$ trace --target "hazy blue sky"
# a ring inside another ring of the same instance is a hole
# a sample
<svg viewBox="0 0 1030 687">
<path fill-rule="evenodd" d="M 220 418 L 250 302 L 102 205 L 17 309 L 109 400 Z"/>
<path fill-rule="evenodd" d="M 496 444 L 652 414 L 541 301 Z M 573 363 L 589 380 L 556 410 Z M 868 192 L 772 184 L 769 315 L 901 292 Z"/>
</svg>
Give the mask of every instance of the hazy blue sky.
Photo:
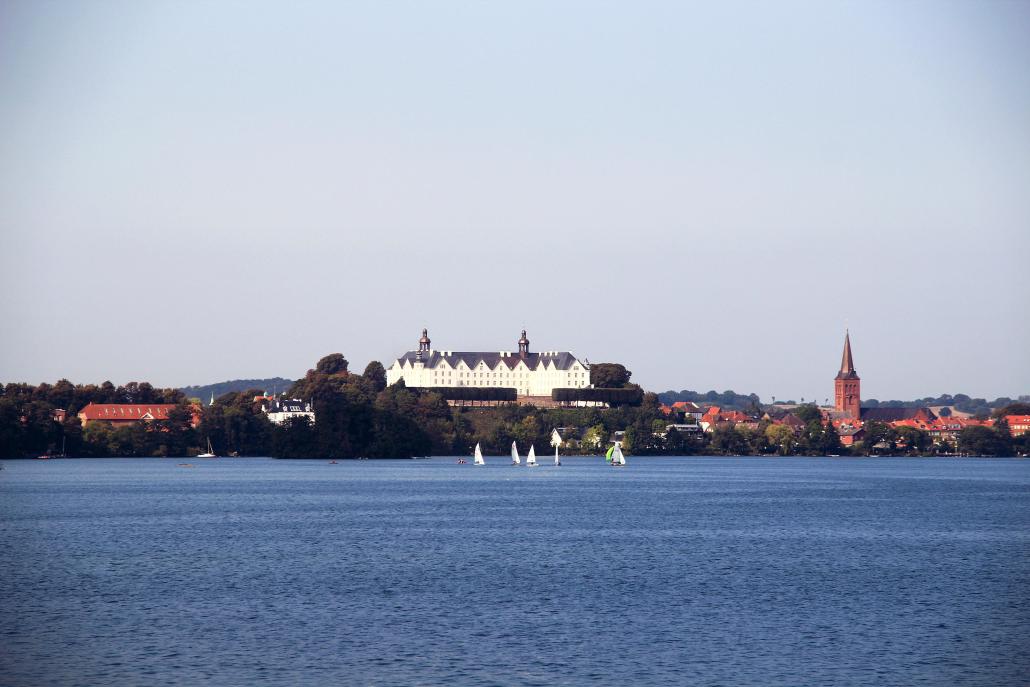
<svg viewBox="0 0 1030 687">
<path fill-rule="evenodd" d="M 438 348 L 510 350 L 524 325 L 535 349 L 566 349 L 594 361 L 623 361 L 647 389 L 730 389 L 781 398 L 829 398 L 847 323 L 865 397 L 902 398 L 960 392 L 991 398 L 1030 390 L 1030 3 L 974 2 L 747 3 L 455 2 L 0 2 L 0 381 L 148 381 L 173 387 L 242 377 L 301 376 L 321 355 L 340 350 L 358 370 L 413 348 L 424 325 Z"/>
</svg>

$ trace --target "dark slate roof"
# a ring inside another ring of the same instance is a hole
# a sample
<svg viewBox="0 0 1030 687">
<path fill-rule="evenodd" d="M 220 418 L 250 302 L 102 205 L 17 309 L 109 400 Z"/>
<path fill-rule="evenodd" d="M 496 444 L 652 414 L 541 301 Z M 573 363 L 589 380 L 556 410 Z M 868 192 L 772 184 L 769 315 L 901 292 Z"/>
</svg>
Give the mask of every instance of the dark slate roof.
<svg viewBox="0 0 1030 687">
<path fill-rule="evenodd" d="M 452 351 L 445 358 L 451 367 L 457 366 L 462 359 L 471 370 L 481 362 L 485 363 L 488 368 L 495 369 L 499 362 L 503 362 L 509 369 L 513 369 L 522 359 L 530 369 L 535 370 L 541 363 L 553 363 L 558 370 L 568 370 L 578 359 L 571 353 L 564 350 L 555 354 L 529 353 L 523 360 L 516 351 L 509 356 L 501 356 L 499 352 L 466 352 Z M 428 369 L 433 369 L 445 359 L 439 350 L 434 350 L 428 354 L 423 353 L 422 361 Z M 406 362 L 415 363 L 417 359 L 417 351 L 409 351 L 397 360 L 402 365 Z"/>
<path fill-rule="evenodd" d="M 306 412 L 306 402 L 295 399 L 285 399 L 272 401 L 265 406 L 266 412 L 289 412 L 293 413 Z"/>
<path fill-rule="evenodd" d="M 805 423 L 798 417 L 792 413 L 788 413 L 781 418 L 781 423 L 793 427 L 804 427 Z"/>
<path fill-rule="evenodd" d="M 861 408 L 861 420 L 866 421 L 889 422 L 912 419 L 916 418 L 920 412 L 925 413 L 932 421 L 936 416 L 927 408 L 876 407 L 878 408 Z"/>
</svg>

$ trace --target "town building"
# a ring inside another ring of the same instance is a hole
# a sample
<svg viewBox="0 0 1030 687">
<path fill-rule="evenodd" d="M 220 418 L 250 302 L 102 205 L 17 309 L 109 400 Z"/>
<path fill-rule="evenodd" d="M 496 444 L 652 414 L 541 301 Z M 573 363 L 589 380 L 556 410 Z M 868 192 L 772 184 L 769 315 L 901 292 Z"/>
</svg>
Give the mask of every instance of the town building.
<svg viewBox="0 0 1030 687">
<path fill-rule="evenodd" d="M 315 415 L 311 403 L 298 399 L 279 399 L 273 397 L 265 398 L 261 409 L 272 423 L 281 425 L 294 418 L 305 418 L 314 425 Z"/>
<path fill-rule="evenodd" d="M 681 413 L 684 419 L 692 418 L 696 421 L 702 420 L 705 411 L 694 403 L 687 401 L 677 401 L 671 405 L 663 405 L 659 408 L 663 414 L 667 416 L 679 416 Z"/>
<path fill-rule="evenodd" d="M 1004 419 L 1005 419 L 1009 426 L 1011 436 L 1016 437 L 1030 431 L 1030 415 L 1006 415 Z"/>
<path fill-rule="evenodd" d="M 669 432 L 674 430 L 681 434 L 697 434 L 703 432 L 701 425 L 697 424 L 691 424 L 673 423 L 667 425 L 661 433 L 662 436 L 667 436 Z"/>
<path fill-rule="evenodd" d="M 407 387 L 491 387 L 514 388 L 518 396 L 550 397 L 554 388 L 586 388 L 590 386 L 589 363 L 579 360 L 569 351 L 530 352 L 525 329 L 517 343 L 518 351 L 464 352 L 432 348 L 427 330 L 423 329 L 417 350 L 408 352 L 394 361 L 387 370 L 387 384 L 391 385 L 403 380 Z"/>
<path fill-rule="evenodd" d="M 853 446 L 859 442 L 864 441 L 865 437 L 865 429 L 861 427 L 856 427 L 852 425 L 844 425 L 838 428 L 838 433 L 840 440 L 842 446 L 849 447 Z"/>
<path fill-rule="evenodd" d="M 927 407 L 877 407 L 875 408 L 862 408 L 861 413 L 861 418 L 863 422 L 873 421 L 888 424 L 906 423 L 916 428 L 924 429 L 935 422 L 939 418 Z"/>
<path fill-rule="evenodd" d="M 778 420 L 772 421 L 776 424 L 781 424 L 788 427 L 793 431 L 795 435 L 800 435 L 805 428 L 805 424 L 799 417 L 792 413 L 788 412 L 783 417 Z"/>
<path fill-rule="evenodd" d="M 169 419 L 169 413 L 177 406 L 173 404 L 102 404 L 90 403 L 80 410 L 77 415 L 83 427 L 96 423 L 104 423 L 114 426 L 121 426 L 156 420 L 161 421 Z"/>
<path fill-rule="evenodd" d="M 728 411 L 724 411 L 718 406 L 711 406 L 706 411 L 698 423 L 705 432 L 712 433 L 718 426 L 726 424 L 738 425 L 752 422 L 753 418 L 740 411 L 734 410 Z"/>
</svg>

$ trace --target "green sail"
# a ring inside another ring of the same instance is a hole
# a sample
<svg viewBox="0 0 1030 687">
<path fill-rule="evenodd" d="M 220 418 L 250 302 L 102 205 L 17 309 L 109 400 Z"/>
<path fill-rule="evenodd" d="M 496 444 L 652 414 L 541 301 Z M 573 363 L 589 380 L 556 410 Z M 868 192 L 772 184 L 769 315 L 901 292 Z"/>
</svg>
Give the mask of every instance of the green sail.
<svg viewBox="0 0 1030 687">
<path fill-rule="evenodd" d="M 608 450 L 605 456 L 606 461 L 610 463 L 612 460 L 612 455 L 614 451 L 615 447 L 614 443 Z"/>
</svg>

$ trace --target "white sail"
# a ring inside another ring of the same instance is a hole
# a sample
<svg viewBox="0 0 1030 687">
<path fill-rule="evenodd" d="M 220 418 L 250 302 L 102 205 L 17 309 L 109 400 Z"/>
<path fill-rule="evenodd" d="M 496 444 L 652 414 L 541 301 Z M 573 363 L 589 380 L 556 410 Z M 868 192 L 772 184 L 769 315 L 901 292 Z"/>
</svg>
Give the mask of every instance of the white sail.
<svg viewBox="0 0 1030 687">
<path fill-rule="evenodd" d="M 621 448 L 621 444 L 615 444 L 615 447 L 612 458 L 612 466 L 625 466 L 626 464 L 625 458 Z"/>
<path fill-rule="evenodd" d="M 198 457 L 212 458 L 217 457 L 213 450 L 211 442 L 209 436 L 207 439 L 208 450 L 207 453 L 202 453 L 197 456 Z"/>
<path fill-rule="evenodd" d="M 535 446 L 531 445 L 530 451 L 529 451 L 526 462 L 527 466 L 536 466 L 537 464 L 535 450 Z"/>
<path fill-rule="evenodd" d="M 485 465 L 485 464 L 481 450 L 480 444 L 477 442 L 475 449 L 474 456 L 474 464 L 477 465 Z"/>
<path fill-rule="evenodd" d="M 554 461 L 555 466 L 560 466 L 561 464 L 558 447 L 556 444 L 555 448 L 555 452 Z"/>
<path fill-rule="evenodd" d="M 512 453 L 512 465 L 519 465 L 521 462 L 518 452 L 516 443 L 514 440 L 511 447 Z"/>
</svg>

